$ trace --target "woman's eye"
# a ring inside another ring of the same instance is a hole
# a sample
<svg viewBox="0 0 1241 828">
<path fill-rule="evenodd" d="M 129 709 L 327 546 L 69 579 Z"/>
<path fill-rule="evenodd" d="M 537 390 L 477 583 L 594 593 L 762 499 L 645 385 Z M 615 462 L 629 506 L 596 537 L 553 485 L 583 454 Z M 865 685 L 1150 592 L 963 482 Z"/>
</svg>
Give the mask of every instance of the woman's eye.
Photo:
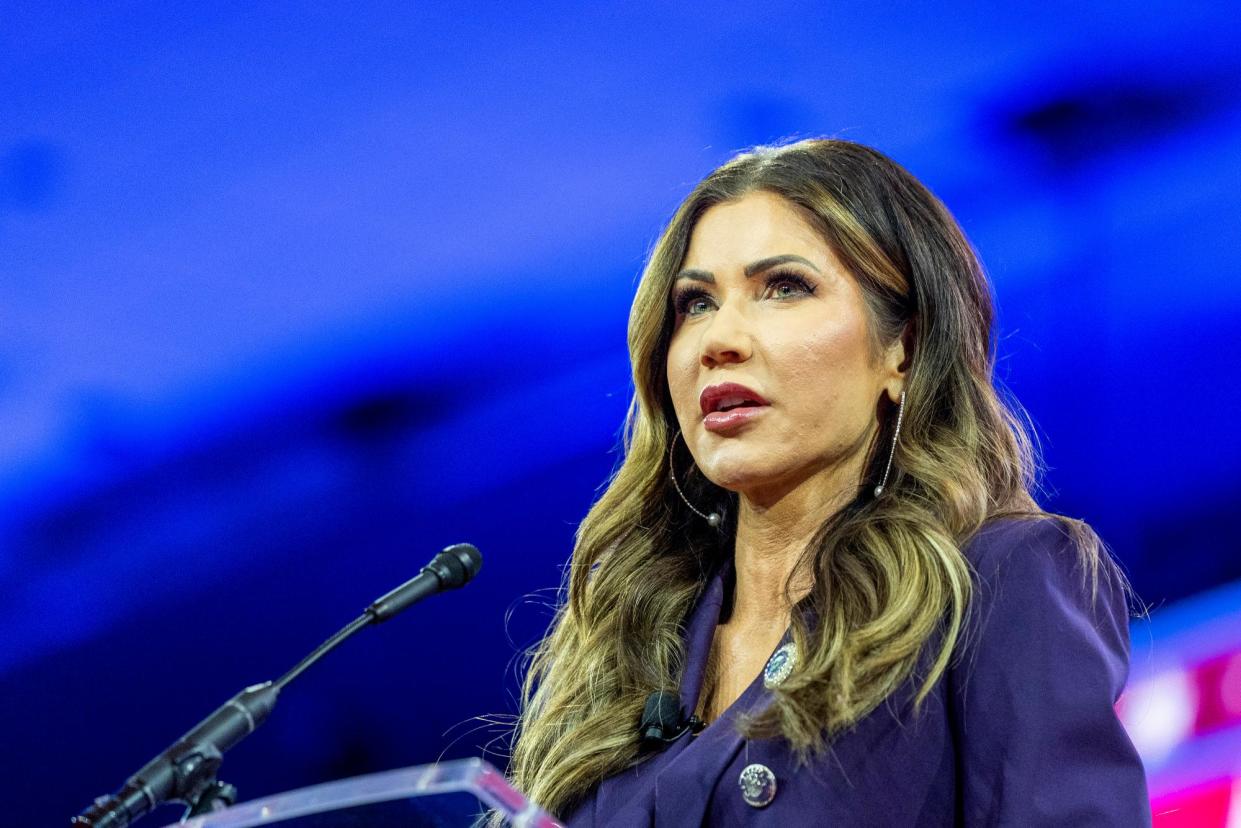
<svg viewBox="0 0 1241 828">
<path fill-rule="evenodd" d="M 768 279 L 767 285 L 769 293 L 776 299 L 787 299 L 812 294 L 814 290 L 807 281 L 798 276 L 787 274 L 777 274 Z"/>
<path fill-rule="evenodd" d="M 710 310 L 712 306 L 712 299 L 701 291 L 690 291 L 680 294 L 675 298 L 674 305 L 677 313 L 686 316 L 695 316 L 700 315 Z"/>
</svg>

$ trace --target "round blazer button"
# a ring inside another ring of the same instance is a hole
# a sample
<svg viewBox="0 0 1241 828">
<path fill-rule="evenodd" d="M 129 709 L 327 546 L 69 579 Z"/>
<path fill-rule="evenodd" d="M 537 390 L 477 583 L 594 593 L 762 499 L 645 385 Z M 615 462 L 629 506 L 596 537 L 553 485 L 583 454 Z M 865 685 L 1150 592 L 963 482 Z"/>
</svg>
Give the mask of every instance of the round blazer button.
<svg viewBox="0 0 1241 828">
<path fill-rule="evenodd" d="M 739 783 L 744 801 L 749 805 L 756 808 L 761 808 L 767 805 L 774 799 L 777 789 L 777 782 L 774 774 L 765 764 L 750 764 L 742 770 L 739 779 Z"/>
<path fill-rule="evenodd" d="M 763 677 L 764 686 L 769 689 L 779 685 L 791 674 L 796 664 L 796 650 L 794 644 L 790 642 L 783 645 L 775 651 L 764 668 Z"/>
</svg>

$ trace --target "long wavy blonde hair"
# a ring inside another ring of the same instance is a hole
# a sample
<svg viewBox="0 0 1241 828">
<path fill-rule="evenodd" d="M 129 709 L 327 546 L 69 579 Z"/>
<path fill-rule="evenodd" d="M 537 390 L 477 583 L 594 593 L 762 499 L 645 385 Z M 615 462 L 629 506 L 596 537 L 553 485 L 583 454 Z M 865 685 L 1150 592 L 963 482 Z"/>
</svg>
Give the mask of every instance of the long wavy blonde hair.
<svg viewBox="0 0 1241 828">
<path fill-rule="evenodd" d="M 668 297 L 697 220 L 711 207 L 759 190 L 773 193 L 802 208 L 861 286 L 877 347 L 904 336 L 909 360 L 903 425 L 884 497 L 869 497 L 887 454 L 873 449 L 857 500 L 827 519 L 805 552 L 816 579 L 792 615 L 792 636 L 800 654 L 797 671 L 777 689 L 767 712 L 743 725 L 751 736 L 782 736 L 801 757 L 828 746 L 832 738 L 870 712 L 907 680 L 916 682 L 915 708 L 943 675 L 961 637 L 971 590 L 970 569 L 960 546 L 988 520 L 1000 515 L 1043 515 L 1033 498 L 1036 464 L 1028 433 L 994 388 L 993 300 L 976 255 L 944 205 L 898 164 L 870 148 L 839 140 L 809 140 L 740 154 L 704 179 L 680 206 L 651 253 L 631 309 L 628 337 L 635 390 L 626 425 L 623 462 L 579 528 L 561 603 L 548 636 L 531 651 L 510 768 L 515 783 L 552 812 L 564 814 L 603 779 L 639 761 L 638 717 L 649 692 L 679 686 L 685 659 L 682 625 L 714 566 L 731 553 L 735 525 L 713 529 L 686 508 L 669 481 L 672 461 L 690 500 L 700 504 L 734 500 L 669 451 L 677 426 L 667 386 L 666 356 L 675 316 Z M 1074 536 L 1092 582 L 1102 556 L 1097 538 L 1084 524 L 1059 517 Z M 883 412 L 875 443 L 886 447 L 894 420 L 890 406 Z"/>
</svg>

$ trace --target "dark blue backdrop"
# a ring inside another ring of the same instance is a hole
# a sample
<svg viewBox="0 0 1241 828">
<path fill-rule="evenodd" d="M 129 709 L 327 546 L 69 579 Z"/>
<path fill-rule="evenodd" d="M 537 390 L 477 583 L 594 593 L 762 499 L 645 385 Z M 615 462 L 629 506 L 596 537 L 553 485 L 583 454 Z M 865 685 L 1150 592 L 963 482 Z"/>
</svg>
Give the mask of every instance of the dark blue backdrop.
<svg viewBox="0 0 1241 828">
<path fill-rule="evenodd" d="M 226 775 L 248 797 L 343 775 L 481 752 L 503 729 L 470 717 L 514 712 L 514 658 L 542 629 L 578 521 L 610 471 L 629 389 L 623 337 L 628 299 L 650 241 L 692 183 L 738 148 L 783 137 L 830 134 L 871 143 L 897 158 L 947 200 L 979 248 L 996 284 L 1002 324 L 1000 372 L 1037 423 L 1049 465 L 1047 505 L 1094 523 L 1126 565 L 1141 596 L 1158 606 L 1241 576 L 1241 550 L 1227 522 L 1239 503 L 1235 326 L 1241 318 L 1241 74 L 1239 17 L 1223 4 L 1046 2 L 1020 13 L 998 13 L 988 4 L 910 4 L 898 14 L 867 3 L 776 3 L 671 9 L 665 4 L 332 4 L 134 3 L 6 5 L 0 17 L 0 733 L 5 734 L 3 794 L 12 824 L 53 824 L 78 811 L 245 684 L 273 677 L 450 541 L 472 540 L 487 558 L 475 585 L 363 636 L 292 686 L 265 730 L 229 756 Z"/>
</svg>

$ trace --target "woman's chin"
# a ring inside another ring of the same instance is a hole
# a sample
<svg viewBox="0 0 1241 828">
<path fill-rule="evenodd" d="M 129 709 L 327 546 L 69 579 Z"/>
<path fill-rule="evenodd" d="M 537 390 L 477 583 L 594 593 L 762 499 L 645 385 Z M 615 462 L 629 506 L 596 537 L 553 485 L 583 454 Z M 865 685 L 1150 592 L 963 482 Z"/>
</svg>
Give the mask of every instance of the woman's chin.
<svg viewBox="0 0 1241 828">
<path fill-rule="evenodd" d="M 744 496 L 748 493 L 764 490 L 777 483 L 781 476 L 772 473 L 768 470 L 756 467 L 756 465 L 736 462 L 714 463 L 707 469 L 703 469 L 705 475 L 712 483 L 728 491 Z"/>
</svg>

